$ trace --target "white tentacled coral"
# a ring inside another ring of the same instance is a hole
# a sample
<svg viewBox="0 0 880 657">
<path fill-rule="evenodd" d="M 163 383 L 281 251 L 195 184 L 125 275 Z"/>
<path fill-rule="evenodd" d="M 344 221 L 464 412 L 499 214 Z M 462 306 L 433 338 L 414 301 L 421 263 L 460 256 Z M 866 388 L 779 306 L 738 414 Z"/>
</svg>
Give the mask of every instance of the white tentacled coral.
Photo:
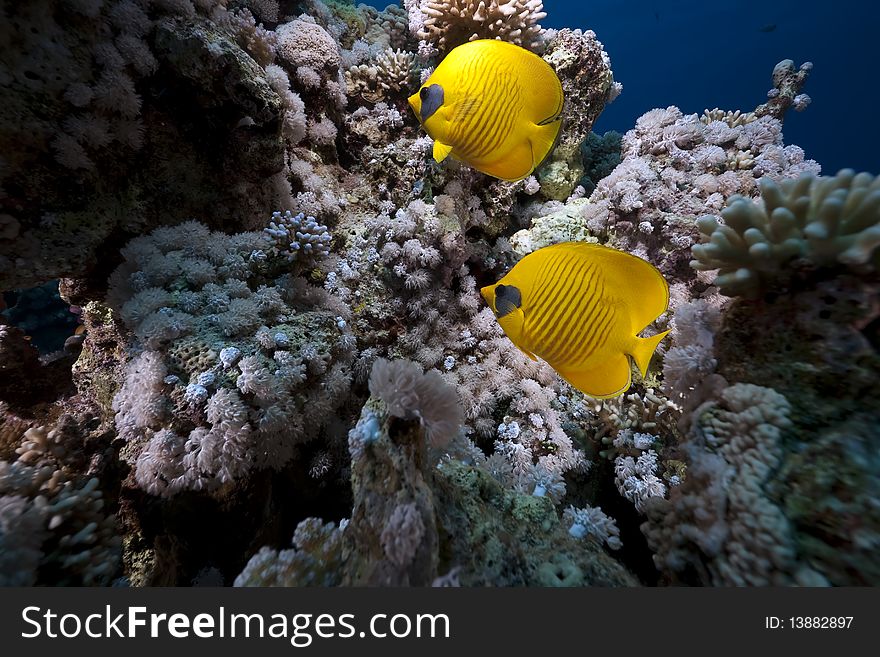
<svg viewBox="0 0 880 657">
<path fill-rule="evenodd" d="M 449 442 L 459 430 L 463 421 L 463 413 L 455 389 L 444 381 L 440 374 L 434 370 L 423 373 L 420 366 L 414 362 L 405 360 L 391 361 L 379 358 L 374 364 L 369 382 L 370 393 L 386 403 L 391 414 L 404 419 L 418 418 L 425 429 L 428 441 L 433 445 L 438 446 Z"/>
</svg>

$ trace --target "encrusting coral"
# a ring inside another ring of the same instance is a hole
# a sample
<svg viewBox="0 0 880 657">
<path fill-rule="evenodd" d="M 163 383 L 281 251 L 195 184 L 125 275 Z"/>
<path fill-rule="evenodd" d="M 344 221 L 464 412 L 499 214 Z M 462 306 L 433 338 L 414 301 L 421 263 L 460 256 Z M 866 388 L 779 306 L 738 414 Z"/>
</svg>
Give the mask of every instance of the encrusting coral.
<svg viewBox="0 0 880 657">
<path fill-rule="evenodd" d="M 818 585 L 825 583 L 821 575 L 798 559 L 796 546 L 789 522 L 780 505 L 768 491 L 770 480 L 782 461 L 784 432 L 791 427 L 789 402 L 774 390 L 747 384 L 737 384 L 723 391 L 718 401 L 709 402 L 695 411 L 695 424 L 690 441 L 684 444 L 692 456 L 687 481 L 672 491 L 668 500 L 657 497 L 647 503 L 648 521 L 643 527 L 658 567 L 666 572 L 696 568 L 696 575 L 715 585 L 781 585 L 785 584 Z"/>
</svg>

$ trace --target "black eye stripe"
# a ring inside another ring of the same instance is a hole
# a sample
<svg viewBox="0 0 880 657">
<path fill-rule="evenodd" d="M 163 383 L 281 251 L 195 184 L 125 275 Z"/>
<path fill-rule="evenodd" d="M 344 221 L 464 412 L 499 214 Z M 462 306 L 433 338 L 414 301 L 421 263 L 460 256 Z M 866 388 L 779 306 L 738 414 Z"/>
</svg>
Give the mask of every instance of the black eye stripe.
<svg viewBox="0 0 880 657">
<path fill-rule="evenodd" d="M 520 290 L 515 286 L 510 286 L 501 284 L 496 286 L 495 307 L 495 311 L 496 317 L 500 318 L 512 312 L 516 309 L 521 307 L 522 301 Z"/>
<path fill-rule="evenodd" d="M 437 84 L 432 84 L 426 87 L 423 87 L 420 91 L 421 106 L 420 111 L 420 119 L 424 122 L 429 118 L 443 105 L 444 95 L 443 88 Z"/>
<path fill-rule="evenodd" d="M 515 286 L 505 285 L 501 284 L 496 287 L 496 296 L 506 300 L 513 304 L 516 307 L 521 307 L 522 303 L 521 291 Z"/>
</svg>

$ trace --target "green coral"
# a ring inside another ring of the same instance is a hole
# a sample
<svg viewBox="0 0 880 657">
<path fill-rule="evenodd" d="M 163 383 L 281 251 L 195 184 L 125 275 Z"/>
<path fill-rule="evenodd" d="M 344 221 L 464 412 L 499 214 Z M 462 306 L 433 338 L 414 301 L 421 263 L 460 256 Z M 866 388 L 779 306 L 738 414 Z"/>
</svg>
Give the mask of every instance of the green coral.
<svg viewBox="0 0 880 657">
<path fill-rule="evenodd" d="M 637 582 L 628 571 L 596 544 L 579 541 L 568 534 L 567 529 L 561 522 L 550 498 L 524 494 L 504 487 L 484 470 L 449 459 L 436 470 L 434 491 L 440 528 L 441 569 L 461 567 L 460 581 L 464 586 L 493 585 L 572 586 L 635 586 Z"/>
<path fill-rule="evenodd" d="M 724 294 L 752 296 L 785 282 L 794 270 L 791 264 L 796 259 L 815 267 L 828 268 L 844 266 L 860 270 L 877 271 L 880 256 L 880 178 L 846 169 L 831 177 L 817 177 L 810 175 L 777 183 L 768 178 L 760 180 L 761 204 L 739 195 L 733 196 L 721 214 L 723 222 L 710 215 L 699 218 L 696 223 L 706 241 L 693 247 L 692 267 L 699 270 L 720 270 L 715 282 Z"/>
</svg>

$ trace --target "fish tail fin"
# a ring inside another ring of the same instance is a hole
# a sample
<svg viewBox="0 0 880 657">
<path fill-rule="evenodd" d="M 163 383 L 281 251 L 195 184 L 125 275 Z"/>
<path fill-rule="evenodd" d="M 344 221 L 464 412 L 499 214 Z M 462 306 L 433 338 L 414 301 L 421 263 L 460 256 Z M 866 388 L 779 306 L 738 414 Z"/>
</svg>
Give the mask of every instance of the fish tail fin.
<svg viewBox="0 0 880 657">
<path fill-rule="evenodd" d="M 670 331 L 668 330 L 656 335 L 646 338 L 635 337 L 635 342 L 631 354 L 635 360 L 641 374 L 645 376 L 652 356 L 659 343 Z"/>
</svg>

